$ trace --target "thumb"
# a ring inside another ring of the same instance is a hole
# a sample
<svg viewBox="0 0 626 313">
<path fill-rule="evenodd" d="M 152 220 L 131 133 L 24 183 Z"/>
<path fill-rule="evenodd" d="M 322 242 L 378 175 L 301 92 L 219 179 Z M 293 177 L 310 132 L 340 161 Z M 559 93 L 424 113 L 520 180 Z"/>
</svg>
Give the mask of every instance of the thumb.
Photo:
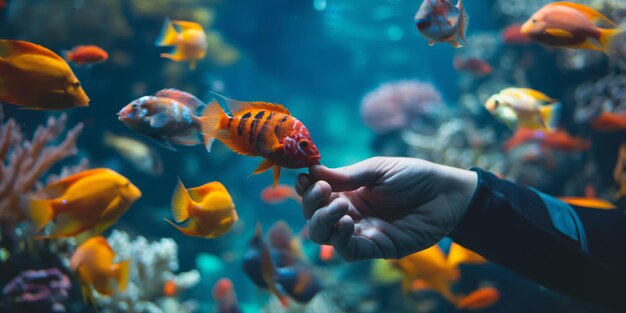
<svg viewBox="0 0 626 313">
<path fill-rule="evenodd" d="M 372 164 L 371 159 L 351 165 L 339 168 L 333 169 L 320 165 L 315 165 L 309 168 L 310 176 L 314 182 L 321 180 L 328 182 L 332 188 L 332 192 L 352 191 L 364 186 L 372 185 L 380 176 L 380 174 L 377 170 L 378 166 Z"/>
</svg>

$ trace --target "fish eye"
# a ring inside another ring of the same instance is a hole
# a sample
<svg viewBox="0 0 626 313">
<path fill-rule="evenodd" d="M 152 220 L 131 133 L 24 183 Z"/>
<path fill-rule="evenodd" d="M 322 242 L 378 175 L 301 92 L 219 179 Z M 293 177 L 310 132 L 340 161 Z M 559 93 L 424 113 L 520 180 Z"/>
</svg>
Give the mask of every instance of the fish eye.
<svg viewBox="0 0 626 313">
<path fill-rule="evenodd" d="M 76 81 L 78 82 L 74 82 L 73 85 L 72 83 L 73 87 L 78 88 L 81 86 L 80 82 Z"/>
<path fill-rule="evenodd" d="M 499 107 L 500 103 L 499 100 L 495 100 L 494 102 L 495 108 Z"/>
<path fill-rule="evenodd" d="M 299 144 L 300 148 L 304 149 L 308 148 L 309 144 L 308 141 L 304 140 L 300 141 Z"/>
<path fill-rule="evenodd" d="M 128 188 L 130 186 L 130 182 L 128 180 L 124 185 L 125 188 Z"/>
<path fill-rule="evenodd" d="M 137 104 L 133 104 L 131 107 L 133 111 L 137 111 L 139 110 L 139 106 Z"/>
<path fill-rule="evenodd" d="M 532 23 L 537 23 L 537 20 L 536 19 L 532 19 Z"/>
</svg>

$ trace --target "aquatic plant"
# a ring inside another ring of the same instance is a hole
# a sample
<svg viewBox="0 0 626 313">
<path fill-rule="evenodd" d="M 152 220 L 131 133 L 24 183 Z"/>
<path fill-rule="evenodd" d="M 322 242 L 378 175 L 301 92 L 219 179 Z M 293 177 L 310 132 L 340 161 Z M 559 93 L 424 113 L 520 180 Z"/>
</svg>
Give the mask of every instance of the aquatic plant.
<svg viewBox="0 0 626 313">
<path fill-rule="evenodd" d="M 96 300 L 103 312 L 124 312 L 147 313 L 176 312 L 184 313 L 193 311 L 198 305 L 192 300 L 181 302 L 174 296 L 164 297 L 164 287 L 166 283 L 171 282 L 176 286 L 177 294 L 193 287 L 200 281 L 200 273 L 196 270 L 175 274 L 178 270 L 178 247 L 175 241 L 169 238 L 163 238 L 155 242 L 149 242 L 145 237 L 139 236 L 131 240 L 130 235 L 122 231 L 114 230 L 107 239 L 110 246 L 118 255 L 119 259 L 123 260 L 127 259 L 131 260 L 131 273 L 132 277 L 125 292 L 116 294 L 110 297 L 96 295 Z"/>
<path fill-rule="evenodd" d="M 0 310 L 6 310 L 18 312 L 50 312 L 57 313 L 66 312 L 63 302 L 68 298 L 68 291 L 71 287 L 71 283 L 68 277 L 57 268 L 51 268 L 42 270 L 29 270 L 21 272 L 8 283 L 2 290 L 3 293 L 7 300 L 8 307 L 4 307 L 0 304 Z"/>
<path fill-rule="evenodd" d="M 442 98 L 440 93 L 431 83 L 414 80 L 404 80 L 395 82 L 386 83 L 367 94 L 363 99 L 361 103 L 361 116 L 363 121 L 369 128 L 378 133 L 385 133 L 410 127 L 415 120 L 429 113 L 436 107 L 442 104 Z"/>
<path fill-rule="evenodd" d="M 50 168 L 62 160 L 77 153 L 76 141 L 83 128 L 83 124 L 79 123 L 67 132 L 64 139 L 55 144 L 61 137 L 66 127 L 67 115 L 62 113 L 58 118 L 49 117 L 45 126 L 38 126 L 31 139 L 26 141 L 25 136 L 13 117 L 4 122 L 4 114 L 0 106 L 0 121 L 3 121 L 0 125 L 0 157 L 2 161 L 0 165 L 0 225 L 5 229 L 12 229 L 20 222 L 26 219 L 25 213 L 18 208 L 19 202 L 19 197 L 34 192 L 43 175 L 47 173 Z M 86 162 L 82 162 L 79 167 L 85 166 Z M 66 169 L 65 174 L 74 170 Z"/>
</svg>

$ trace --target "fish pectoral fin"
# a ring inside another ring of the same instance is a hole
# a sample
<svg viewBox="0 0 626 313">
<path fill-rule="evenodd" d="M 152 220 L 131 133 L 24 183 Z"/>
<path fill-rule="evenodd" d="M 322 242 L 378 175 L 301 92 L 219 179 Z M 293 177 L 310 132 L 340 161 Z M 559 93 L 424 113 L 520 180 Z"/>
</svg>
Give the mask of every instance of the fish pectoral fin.
<svg viewBox="0 0 626 313">
<path fill-rule="evenodd" d="M 464 46 L 460 43 L 459 42 L 455 35 L 446 41 L 455 48 L 460 48 Z"/>
<path fill-rule="evenodd" d="M 272 129 L 265 129 L 265 131 L 259 140 L 258 145 L 259 150 L 267 154 L 274 154 L 280 151 L 282 147 L 276 134 Z"/>
<path fill-rule="evenodd" d="M 274 164 L 273 162 L 267 159 L 264 159 L 257 167 L 253 172 L 251 175 L 261 174 L 262 173 L 270 169 Z"/>
<path fill-rule="evenodd" d="M 189 217 L 189 212 L 192 204 L 192 200 L 182 181 L 178 177 L 178 182 L 173 194 L 171 201 L 171 208 L 174 219 L 177 223 L 185 222 Z"/>
<path fill-rule="evenodd" d="M 150 138 L 161 146 L 171 151 L 177 151 L 165 138 L 161 137 L 150 137 Z"/>
<path fill-rule="evenodd" d="M 120 196 L 118 196 L 114 198 L 109 204 L 102 212 L 100 216 L 101 218 L 109 216 L 111 214 L 115 214 L 115 212 L 119 207 L 121 203 L 122 199 L 122 197 Z"/>
<path fill-rule="evenodd" d="M 574 38 L 573 34 L 569 32 L 562 29 L 554 28 L 548 28 L 544 31 L 547 33 L 552 36 L 560 38 L 568 39 L 572 39 Z"/>
<path fill-rule="evenodd" d="M 157 114 L 156 114 L 148 118 L 147 118 L 150 124 L 150 127 L 154 129 L 158 129 L 162 128 L 167 125 L 170 120 L 170 118 L 166 112 L 162 112 Z"/>
</svg>

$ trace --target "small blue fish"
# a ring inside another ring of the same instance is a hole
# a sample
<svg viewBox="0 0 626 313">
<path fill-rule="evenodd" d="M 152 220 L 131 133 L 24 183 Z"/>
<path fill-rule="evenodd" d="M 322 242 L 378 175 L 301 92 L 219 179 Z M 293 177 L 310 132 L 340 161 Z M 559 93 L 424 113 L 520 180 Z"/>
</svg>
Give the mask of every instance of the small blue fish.
<svg viewBox="0 0 626 313">
<path fill-rule="evenodd" d="M 298 302 L 305 303 L 311 300 L 322 288 L 321 283 L 307 264 L 303 261 L 299 245 L 295 244 L 292 237 L 293 233 L 284 222 L 280 222 L 275 224 L 269 232 L 270 245 L 267 245 L 263 239 L 260 227 L 258 227 L 255 235 L 250 242 L 248 250 L 244 256 L 244 271 L 247 275 L 259 288 L 268 289 L 278 297 L 285 306 L 287 302 L 286 294 Z"/>
<path fill-rule="evenodd" d="M 145 96 L 133 101 L 118 112 L 118 119 L 131 129 L 154 140 L 162 146 L 170 150 L 177 151 L 172 147 L 171 143 L 190 146 L 201 144 L 203 143 L 202 136 L 200 132 L 200 124 L 198 116 L 205 104 L 191 94 L 175 89 L 164 89 L 159 91 L 153 96 Z"/>
<path fill-rule="evenodd" d="M 458 48 L 463 46 L 458 39 L 459 37 L 464 44 L 467 29 L 469 21 L 469 17 L 463 6 L 462 0 L 459 0 L 455 7 L 450 0 L 424 0 L 415 16 L 415 20 L 417 28 L 424 37 L 429 40 L 429 45 L 433 45 L 437 42 L 449 42 L 453 47 Z"/>
</svg>

